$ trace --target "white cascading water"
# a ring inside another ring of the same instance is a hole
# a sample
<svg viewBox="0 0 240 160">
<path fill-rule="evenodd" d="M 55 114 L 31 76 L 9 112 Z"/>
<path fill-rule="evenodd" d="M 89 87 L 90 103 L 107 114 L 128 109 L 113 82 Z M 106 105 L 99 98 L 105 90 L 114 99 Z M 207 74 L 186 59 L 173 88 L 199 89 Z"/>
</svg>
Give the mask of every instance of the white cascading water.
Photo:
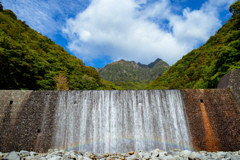
<svg viewBox="0 0 240 160">
<path fill-rule="evenodd" d="M 59 92 L 59 102 L 55 117 L 55 126 L 56 132 L 53 138 L 53 147 L 61 149 L 85 151 L 90 151 L 94 153 L 104 153 L 109 152 L 113 153 L 120 152 L 127 152 L 132 150 L 136 151 L 140 150 L 149 151 L 158 148 L 165 151 L 177 148 L 182 150 L 186 149 L 190 150 L 191 143 L 187 121 L 184 109 L 184 105 L 181 96 L 180 91 L 176 90 L 144 90 L 140 91 L 134 90 L 127 90 L 123 91 L 67 91 Z"/>
</svg>

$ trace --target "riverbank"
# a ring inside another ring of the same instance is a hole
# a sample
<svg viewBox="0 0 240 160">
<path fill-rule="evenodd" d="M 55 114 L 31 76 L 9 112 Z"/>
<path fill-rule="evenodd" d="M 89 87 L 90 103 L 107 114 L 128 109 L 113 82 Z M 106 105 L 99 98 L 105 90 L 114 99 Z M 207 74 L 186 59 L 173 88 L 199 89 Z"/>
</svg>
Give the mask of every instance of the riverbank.
<svg viewBox="0 0 240 160">
<path fill-rule="evenodd" d="M 129 160 L 144 159 L 149 160 L 147 159 L 172 160 L 239 160 L 240 158 L 240 151 L 232 152 L 221 152 L 223 151 L 214 152 L 198 151 L 200 152 L 184 150 L 183 151 L 175 149 L 175 150 L 168 151 L 168 152 L 157 149 L 154 150 L 149 152 L 141 151 L 131 151 L 128 153 L 112 153 L 95 154 L 90 152 L 76 151 L 67 151 L 54 149 L 50 149 L 49 148 L 48 153 L 39 153 L 31 151 L 27 151 L 21 150 L 23 151 L 17 152 L 13 151 L 8 153 L 1 153 L 0 151 L 0 160 L 7 160 L 5 159 L 12 160 L 89 160 L 93 159 L 108 160 Z"/>
</svg>

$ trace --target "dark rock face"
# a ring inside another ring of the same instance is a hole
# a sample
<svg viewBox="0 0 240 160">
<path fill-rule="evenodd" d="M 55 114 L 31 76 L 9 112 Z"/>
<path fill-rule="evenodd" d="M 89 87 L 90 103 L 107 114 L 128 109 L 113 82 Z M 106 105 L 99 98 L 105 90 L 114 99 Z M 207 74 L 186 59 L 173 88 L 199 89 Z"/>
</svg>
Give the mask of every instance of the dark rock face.
<svg viewBox="0 0 240 160">
<path fill-rule="evenodd" d="M 217 88 L 221 89 L 224 88 L 230 88 L 232 91 L 236 100 L 237 100 L 237 101 L 240 108 L 240 69 L 236 70 L 233 70 L 228 73 L 220 79 L 219 83 Z"/>
</svg>

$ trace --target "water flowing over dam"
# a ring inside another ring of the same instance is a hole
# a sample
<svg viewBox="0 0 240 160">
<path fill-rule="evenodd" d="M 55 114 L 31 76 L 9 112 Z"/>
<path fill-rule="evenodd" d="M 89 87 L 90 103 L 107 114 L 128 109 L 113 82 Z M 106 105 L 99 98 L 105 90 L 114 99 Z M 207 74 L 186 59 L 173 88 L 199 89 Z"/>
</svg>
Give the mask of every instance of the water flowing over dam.
<svg viewBox="0 0 240 160">
<path fill-rule="evenodd" d="M 94 153 L 102 153 L 109 152 L 113 153 L 118 152 L 127 152 L 131 150 L 142 150 L 149 151 L 158 148 L 165 150 L 169 150 L 177 148 L 182 150 L 185 149 L 190 149 L 191 143 L 187 120 L 184 105 L 181 96 L 180 91 L 174 90 L 156 90 L 150 91 L 144 90 L 146 91 L 77 91 L 59 92 L 57 105 L 54 122 L 55 134 L 52 139 L 52 148 L 59 148 L 69 150 L 73 149 L 83 151 L 91 151 Z"/>
</svg>

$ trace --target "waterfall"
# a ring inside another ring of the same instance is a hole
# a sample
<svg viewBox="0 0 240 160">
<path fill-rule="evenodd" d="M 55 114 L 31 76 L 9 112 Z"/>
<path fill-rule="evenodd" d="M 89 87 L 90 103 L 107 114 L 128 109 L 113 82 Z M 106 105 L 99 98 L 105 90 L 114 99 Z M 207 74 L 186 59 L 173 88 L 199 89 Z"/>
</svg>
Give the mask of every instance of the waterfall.
<svg viewBox="0 0 240 160">
<path fill-rule="evenodd" d="M 140 150 L 149 151 L 158 148 L 162 150 L 181 149 L 190 149 L 191 142 L 185 113 L 184 104 L 182 100 L 180 91 L 176 90 L 146 90 L 142 91 L 132 90 L 126 90 L 122 91 L 65 91 L 59 92 L 58 107 L 55 114 L 55 120 L 54 124 L 55 128 L 55 133 L 52 140 L 53 147 L 61 149 L 71 150 L 88 151 L 95 153 L 102 153 L 109 152 L 113 153 L 120 152 L 127 152 L 133 150 Z"/>
</svg>

